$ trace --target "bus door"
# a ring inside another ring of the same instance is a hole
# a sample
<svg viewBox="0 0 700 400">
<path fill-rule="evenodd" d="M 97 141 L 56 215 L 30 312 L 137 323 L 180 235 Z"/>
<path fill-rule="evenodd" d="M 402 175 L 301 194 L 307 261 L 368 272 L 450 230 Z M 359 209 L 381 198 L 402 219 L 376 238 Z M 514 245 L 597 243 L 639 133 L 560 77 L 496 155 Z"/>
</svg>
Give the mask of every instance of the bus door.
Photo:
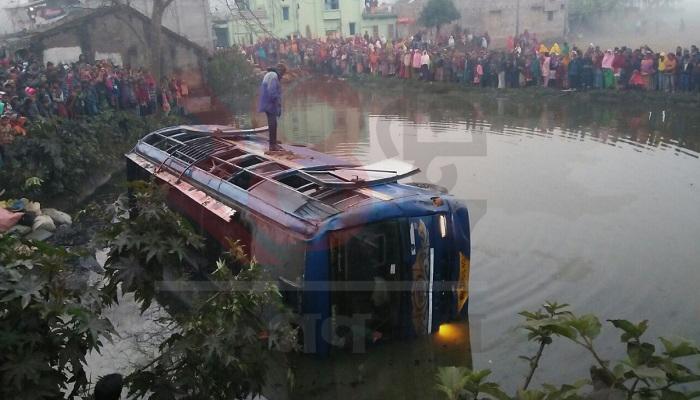
<svg viewBox="0 0 700 400">
<path fill-rule="evenodd" d="M 335 346 L 349 348 L 351 342 L 361 337 L 369 344 L 397 337 L 399 332 L 401 292 L 396 287 L 401 284 L 402 254 L 400 221 L 392 220 L 331 233 L 330 241 L 333 288 L 331 295 L 332 308 L 331 312 Z"/>
</svg>

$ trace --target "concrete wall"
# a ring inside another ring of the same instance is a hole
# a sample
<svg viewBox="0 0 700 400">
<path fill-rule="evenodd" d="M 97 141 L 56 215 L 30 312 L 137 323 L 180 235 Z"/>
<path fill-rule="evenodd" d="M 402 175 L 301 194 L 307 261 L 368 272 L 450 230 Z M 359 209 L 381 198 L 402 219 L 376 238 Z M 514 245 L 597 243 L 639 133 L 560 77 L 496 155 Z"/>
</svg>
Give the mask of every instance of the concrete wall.
<svg viewBox="0 0 700 400">
<path fill-rule="evenodd" d="M 209 0 L 176 0 L 167 8 L 163 21 L 163 25 L 174 32 L 179 34 L 207 49 L 213 49 L 212 19 Z M 9 34 L 18 32 L 26 29 L 30 30 L 35 26 L 57 22 L 54 20 L 44 21 L 40 19 L 35 24 L 30 21 L 27 14 L 26 8 L 4 8 L 8 7 L 25 7 L 30 0 L 0 0 L 0 34 Z M 128 4 L 149 17 L 152 7 L 152 0 L 121 0 L 121 4 Z M 95 8 L 112 5 L 114 0 L 82 0 L 82 6 L 86 8 Z"/>
<path fill-rule="evenodd" d="M 370 36 L 374 36 L 376 31 L 378 38 L 383 36 L 389 39 L 394 39 L 397 35 L 397 26 L 395 17 L 386 18 L 382 17 L 366 17 L 362 19 L 362 29 L 360 32 L 363 36 L 366 31 Z"/>
<path fill-rule="evenodd" d="M 456 22 L 463 28 L 468 28 L 474 33 L 481 34 L 487 31 L 496 44 L 503 44 L 508 36 L 515 34 L 516 30 L 517 10 L 518 0 L 454 0 L 455 4 L 461 15 L 461 19 Z M 557 38 L 564 35 L 568 17 L 567 0 L 519 0 L 520 33 L 526 29 L 542 38 Z M 399 17 L 417 19 L 427 0 L 400 0 L 396 7 Z M 415 25 L 402 27 L 401 34 L 406 35 L 414 33 L 423 27 Z"/>
<path fill-rule="evenodd" d="M 518 19 L 517 0 L 492 0 L 487 2 L 472 0 L 458 0 L 457 4 L 462 16 L 461 22 L 462 27 L 470 27 L 478 33 L 485 31 L 493 38 L 503 40 L 516 32 L 516 20 Z M 526 29 L 537 34 L 542 38 L 563 36 L 566 24 L 567 12 L 564 0 L 520 0 L 519 17 L 519 29 L 521 33 Z"/>
<path fill-rule="evenodd" d="M 167 9 L 163 19 L 163 25 L 174 32 L 183 36 L 205 48 L 209 49 L 213 49 L 212 23 L 210 5 L 209 0 L 175 0 Z M 152 9 L 152 0 L 121 0 L 121 3 L 128 4 L 149 17 Z M 113 0 L 81 0 L 85 7 L 90 8 L 95 8 L 112 4 Z"/>
<path fill-rule="evenodd" d="M 107 14 L 90 19 L 86 19 L 84 23 L 74 27 L 67 27 L 63 30 L 56 30 L 49 35 L 39 38 L 32 43 L 32 48 L 39 54 L 46 54 L 55 60 L 66 61 L 78 61 L 73 48 L 78 47 L 90 59 L 94 59 L 98 56 L 113 58 L 117 61 L 121 60 L 135 68 L 148 66 L 148 46 L 145 40 L 144 20 L 125 12 Z M 164 33 L 162 53 L 164 72 L 169 72 L 175 69 L 192 70 L 199 70 L 203 55 L 196 49 Z"/>
<path fill-rule="evenodd" d="M 329 35 L 346 37 L 351 35 L 350 30 L 350 24 L 354 22 L 355 34 L 363 34 L 366 29 L 371 35 L 376 25 L 380 36 L 390 37 L 389 31 L 394 32 L 396 25 L 396 15 L 376 15 L 369 18 L 363 17 L 364 0 L 338 0 L 338 10 L 326 9 L 325 0 L 249 0 L 249 9 L 257 14 L 266 16 L 258 21 L 250 17 L 249 12 L 243 12 L 248 16 L 247 21 L 237 11 L 232 12 L 218 0 L 217 6 L 217 19 L 224 20 L 228 18 L 228 22 L 215 24 L 217 28 L 222 29 L 227 23 L 231 38 L 230 43 L 250 43 L 250 36 L 255 41 L 260 37 L 270 36 L 266 31 L 272 32 L 276 37 L 289 37 L 298 33 L 305 37 L 322 38 Z M 284 7 L 289 9 L 288 20 L 284 19 Z M 265 29 L 261 28 L 260 24 L 265 25 Z"/>
</svg>

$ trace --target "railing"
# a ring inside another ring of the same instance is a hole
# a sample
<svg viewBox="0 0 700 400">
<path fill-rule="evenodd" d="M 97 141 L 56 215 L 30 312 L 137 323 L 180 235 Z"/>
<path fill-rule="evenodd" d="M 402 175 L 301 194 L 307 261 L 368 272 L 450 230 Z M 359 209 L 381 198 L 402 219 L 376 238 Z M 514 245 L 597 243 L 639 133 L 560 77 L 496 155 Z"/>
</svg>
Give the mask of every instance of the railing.
<svg viewBox="0 0 700 400">
<path fill-rule="evenodd" d="M 399 15 L 390 7 L 365 7 L 363 10 L 363 18 L 383 18 L 396 17 Z"/>
</svg>

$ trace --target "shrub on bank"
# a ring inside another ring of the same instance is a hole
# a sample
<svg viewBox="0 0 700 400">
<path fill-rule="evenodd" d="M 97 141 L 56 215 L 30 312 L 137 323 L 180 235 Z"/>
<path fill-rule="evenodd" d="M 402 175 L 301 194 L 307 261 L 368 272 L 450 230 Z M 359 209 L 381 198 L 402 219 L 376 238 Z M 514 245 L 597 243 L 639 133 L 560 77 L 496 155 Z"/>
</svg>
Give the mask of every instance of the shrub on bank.
<svg viewBox="0 0 700 400">
<path fill-rule="evenodd" d="M 262 284 L 262 267 L 247 256 L 237 243 L 232 243 L 233 250 L 226 253 L 212 266 L 207 260 L 205 240 L 180 216 L 166 206 L 164 193 L 153 186 L 136 183 L 131 186 L 133 200 L 129 203 L 123 198 L 117 202 L 110 218 L 113 222 L 103 234 L 104 244 L 110 249 L 105 265 L 107 283 L 102 291 L 111 299 L 116 299 L 118 293 L 132 293 L 144 311 L 154 299 L 172 304 L 162 322 L 172 327 L 160 345 L 157 357 L 129 374 L 126 378 L 130 398 L 189 399 L 244 399 L 260 393 L 264 387 L 273 351 L 293 348 L 297 338 L 286 317 L 275 323 L 263 320 L 264 311 L 275 312 L 279 317 L 287 315 L 281 303 L 281 294 L 273 283 Z M 205 276 L 215 291 L 195 291 L 197 276 Z M 171 289 L 164 288 L 163 282 L 170 279 L 181 284 Z M 138 210 L 137 216 L 129 213 L 132 209 Z"/>
<path fill-rule="evenodd" d="M 8 235 L 0 234 L 0 383 L 0 399 L 52 399 L 63 398 L 72 399 L 84 393 L 90 383 L 84 357 L 91 351 L 98 350 L 113 336 L 114 328 L 110 322 L 103 314 L 104 305 L 98 287 L 88 284 L 76 269 L 80 254 L 41 243 L 34 243 Z"/>
<path fill-rule="evenodd" d="M 60 196 L 72 196 L 80 193 L 91 180 L 105 173 L 116 164 L 120 163 L 124 153 L 134 146 L 137 140 L 147 133 L 165 126 L 179 124 L 179 117 L 140 117 L 130 112 L 117 112 L 107 111 L 94 117 L 74 120 L 58 119 L 34 123 L 29 128 L 26 136 L 16 137 L 13 143 L 5 147 L 4 164 L 0 172 L 0 189 L 6 189 L 5 197 L 20 197 L 28 195 L 35 199 L 42 201 Z"/>
<path fill-rule="evenodd" d="M 241 104 L 248 105 L 250 100 L 255 96 L 258 82 L 258 77 L 253 66 L 240 51 L 237 47 L 217 52 L 211 59 L 207 67 L 207 81 L 211 89 L 213 94 L 223 101 L 227 106 L 235 108 Z"/>
<path fill-rule="evenodd" d="M 503 391 L 499 383 L 486 381 L 491 370 L 474 371 L 464 368 L 452 367 L 440 368 L 436 376 L 437 382 L 436 388 L 450 400 L 465 399 L 477 400 L 487 398 L 499 400 L 573 400 L 596 399 L 619 400 L 688 400 L 700 397 L 698 386 L 700 375 L 692 366 L 700 354 L 700 348 L 690 340 L 659 338 L 660 345 L 649 342 L 643 337 L 650 324 L 646 320 L 636 324 L 626 320 L 607 321 L 620 331 L 620 341 L 626 349 L 626 358 L 618 361 L 607 359 L 595 344 L 595 339 L 601 334 L 602 324 L 594 314 L 577 315 L 570 311 L 567 304 L 545 303 L 541 309 L 534 312 L 524 311 L 519 314 L 526 319 L 521 326 L 528 334 L 528 340 L 538 344 L 538 350 L 533 356 L 519 356 L 528 363 L 530 368 L 523 384 L 513 396 Z M 584 378 L 573 383 L 559 386 L 544 384 L 539 388 L 530 388 L 534 376 L 540 365 L 544 351 L 557 338 L 564 339 L 586 350 L 591 356 L 590 378 Z"/>
<path fill-rule="evenodd" d="M 285 323 L 269 324 L 262 319 L 262 310 L 281 308 L 281 296 L 274 285 L 255 286 L 261 279 L 261 267 L 238 247 L 236 252 L 226 253 L 212 266 L 204 255 L 204 241 L 184 219 L 165 206 L 163 194 L 151 185 L 133 185 L 133 205 L 141 212 L 130 217 L 128 200 L 125 196 L 111 206 L 91 211 L 108 222 L 96 243 L 110 249 L 104 268 L 106 272 L 99 284 L 93 284 L 81 264 L 86 248 L 68 249 L 0 233 L 0 390 L 0 399 L 90 399 L 90 387 L 98 377 L 91 374 L 85 358 L 92 351 L 98 351 L 118 333 L 109 319 L 107 310 L 128 294 L 132 294 L 145 311 L 158 294 L 162 296 L 161 283 L 170 279 L 186 284 L 195 270 L 206 271 L 210 283 L 221 289 L 214 292 L 204 291 L 188 298 L 189 309 L 183 310 L 164 302 L 169 312 L 158 321 L 167 327 L 162 341 L 154 344 L 159 354 L 146 364 L 113 371 L 127 376 L 107 384 L 105 389 L 119 393 L 123 382 L 128 387 L 130 398 L 141 399 L 244 399 L 263 390 L 272 350 L 292 349 L 296 340 L 295 331 Z M 251 290 L 237 290 L 237 286 L 247 287 Z M 186 297 L 188 291 L 175 293 Z"/>
</svg>

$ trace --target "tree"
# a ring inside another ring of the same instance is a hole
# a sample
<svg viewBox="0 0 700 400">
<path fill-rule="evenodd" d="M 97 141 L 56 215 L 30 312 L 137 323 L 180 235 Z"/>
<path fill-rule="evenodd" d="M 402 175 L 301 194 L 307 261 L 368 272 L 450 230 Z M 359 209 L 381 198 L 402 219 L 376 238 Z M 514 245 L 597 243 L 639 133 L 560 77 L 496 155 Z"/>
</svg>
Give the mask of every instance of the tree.
<svg viewBox="0 0 700 400">
<path fill-rule="evenodd" d="M 262 281 L 261 266 L 246 256 L 241 246 L 234 242 L 230 243 L 231 251 L 225 254 L 212 268 L 202 253 L 206 250 L 205 242 L 184 219 L 166 206 L 163 191 L 153 185 L 134 183 L 132 187 L 132 199 L 129 204 L 124 198 L 116 203 L 109 220 L 113 222 L 104 234 L 105 245 L 110 249 L 105 265 L 107 281 L 104 291 L 115 302 L 119 293 L 133 293 L 144 311 L 155 298 L 176 297 L 185 307 L 172 306 L 161 322 L 174 328 L 159 346 L 159 355 L 145 365 L 130 373 L 125 380 L 131 398 L 170 399 L 178 398 L 197 399 L 241 399 L 261 393 L 274 350 L 293 350 L 296 346 L 296 334 L 289 324 L 291 317 L 281 302 L 281 295 L 274 282 Z M 183 290 L 166 292 L 156 286 L 167 279 L 179 283 Z M 194 290 L 196 281 L 206 274 L 208 290 Z"/>
<path fill-rule="evenodd" d="M 239 47 L 235 46 L 224 51 L 218 51 L 210 60 L 207 65 L 207 81 L 214 95 L 225 104 L 227 108 L 233 112 L 247 113 L 251 104 L 255 98 L 257 86 L 257 76 L 252 64 L 241 53 Z"/>
<path fill-rule="evenodd" d="M 529 363 L 530 370 L 524 383 L 513 396 L 506 394 L 496 382 L 483 382 L 492 371 L 488 370 L 476 371 L 457 367 L 440 368 L 436 376 L 438 383 L 436 388 L 450 399 L 483 399 L 487 397 L 498 400 L 582 400 L 586 399 L 651 400 L 689 400 L 700 397 L 697 387 L 700 377 L 692 360 L 700 357 L 700 348 L 694 342 L 681 338 L 670 340 L 660 337 L 660 347 L 641 338 L 650 326 L 647 320 L 635 324 L 626 320 L 608 320 L 620 333 L 620 341 L 626 349 L 626 358 L 618 361 L 603 359 L 594 343 L 603 328 L 598 318 L 592 314 L 578 315 L 568 310 L 568 305 L 548 302 L 536 312 L 524 311 L 519 314 L 526 319 L 521 327 L 528 332 L 528 340 L 538 344 L 538 352 L 531 357 L 523 356 L 519 357 Z M 544 384 L 538 389 L 530 389 L 533 376 L 539 366 L 545 348 L 553 343 L 554 338 L 565 339 L 586 350 L 592 358 L 593 364 L 590 369 L 590 379 L 584 379 L 558 387 L 550 384 Z"/>
<path fill-rule="evenodd" d="M 424 7 L 421 12 L 418 20 L 420 24 L 430 28 L 435 27 L 436 29 L 436 33 L 439 34 L 441 26 L 452 22 L 460 18 L 460 13 L 456 8 L 452 0 L 430 0 Z"/>
<path fill-rule="evenodd" d="M 150 57 L 151 71 L 158 86 L 160 84 L 162 61 L 161 56 L 162 48 L 162 24 L 163 16 L 167 8 L 172 4 L 174 0 L 152 0 L 153 2 L 151 15 L 150 34 L 150 47 L 151 59 Z"/>
<path fill-rule="evenodd" d="M 164 13 L 175 0 L 151 0 L 152 4 L 150 20 L 146 34 L 149 51 L 150 70 L 153 75 L 156 85 L 160 85 L 162 70 L 162 27 Z M 131 7 L 131 0 L 111 0 L 112 4 Z M 157 106 L 156 110 L 159 114 L 161 109 Z"/>
</svg>

